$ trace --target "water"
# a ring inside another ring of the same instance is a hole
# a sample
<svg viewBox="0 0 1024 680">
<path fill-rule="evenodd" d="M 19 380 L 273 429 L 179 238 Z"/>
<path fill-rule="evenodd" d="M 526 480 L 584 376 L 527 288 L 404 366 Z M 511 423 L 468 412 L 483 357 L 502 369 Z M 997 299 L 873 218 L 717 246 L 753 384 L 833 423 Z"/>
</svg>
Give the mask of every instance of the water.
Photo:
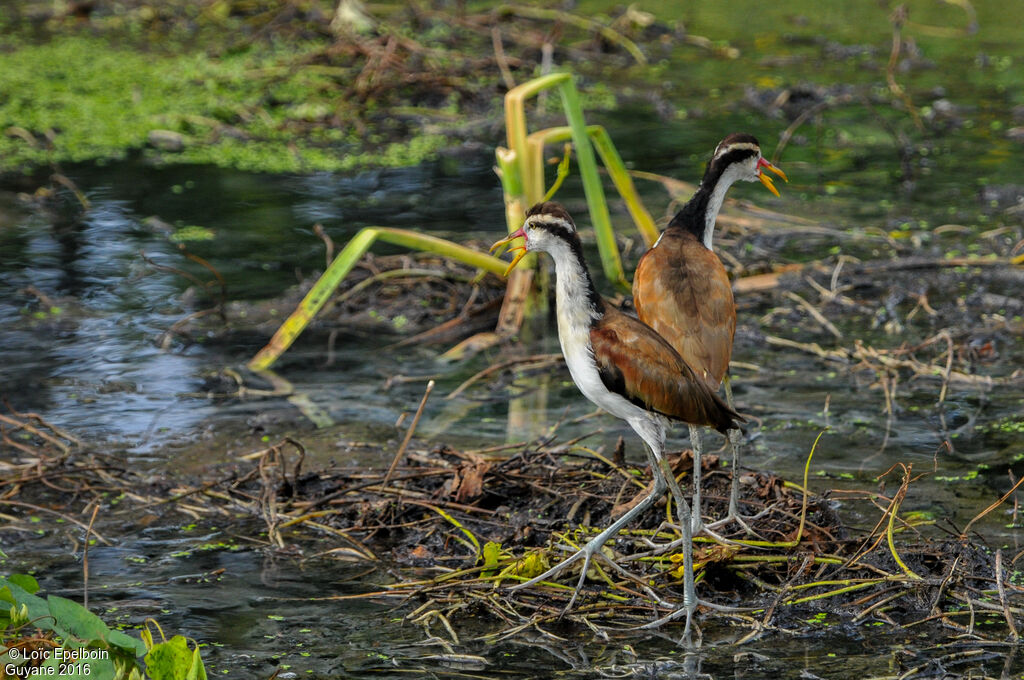
<svg viewBox="0 0 1024 680">
<path fill-rule="evenodd" d="M 491 240 L 504 229 L 501 195 L 487 151 L 467 151 L 419 168 L 362 173 L 351 177 L 254 175 L 201 167 L 153 168 L 133 161 L 63 168 L 92 203 L 80 222 L 72 196 L 36 208 L 0 191 L 0 390 L 18 410 L 31 410 L 140 468 L 198 471 L 266 446 L 264 438 L 293 434 L 309 448 L 311 466 L 339 460 L 351 449 L 367 466 L 386 463 L 405 430 L 394 423 L 420 401 L 423 381 L 382 388 L 389 376 L 437 376 L 438 386 L 417 432 L 427 442 L 489 447 L 508 439 L 504 394 L 481 389 L 447 402 L 441 397 L 501 356 L 493 351 L 461 364 L 440 365 L 435 348 L 380 351 L 380 337 L 359 329 L 341 329 L 332 367 L 326 367 L 326 333 L 314 330 L 281 359 L 280 373 L 332 417 L 334 425 L 318 431 L 284 399 L 217 400 L 201 397 L 210 375 L 226 367 L 241 368 L 267 338 L 268 330 L 236 315 L 204 336 L 163 338 L 172 324 L 216 299 L 217 288 L 198 290 L 177 269 L 207 282 L 212 276 L 167 237 L 178 229 L 201 226 L 213 238 L 186 244 L 224 277 L 230 300 L 253 304 L 272 298 L 323 266 L 323 245 L 311 230 L 319 222 L 339 245 L 367 224 L 421 229 L 446 238 Z M 1024 100 L 1018 27 L 979 2 L 982 34 L 956 40 L 915 34 L 934 67 L 899 73 L 936 112 L 944 98 L 960 108 L 945 130 L 917 136 L 905 168 L 891 132 L 914 134 L 906 114 L 882 103 L 835 105 L 801 127 L 778 161 L 792 180 L 774 200 L 758 185 L 737 185 L 731 195 L 813 221 L 824 230 L 808 234 L 784 226 L 758 234 L 726 234 L 723 248 L 747 264 L 812 261 L 844 255 L 872 261 L 910 254 L 934 258 L 1007 252 L 1021 235 L 1021 213 L 1013 211 L 1024 165 L 1019 145 L 1004 134 Z M 891 422 L 875 374 L 766 343 L 766 334 L 833 347 L 832 337 L 804 315 L 777 309 L 783 298 L 756 295 L 741 299 L 735 392 L 743 410 L 756 418 L 744 463 L 796 479 L 820 429 L 831 426 L 815 456 L 812 488 L 874 488 L 875 478 L 900 461 L 937 473 L 916 483 L 904 506 L 962 526 L 1009 487 L 1008 467 L 1020 478 L 1022 383 L 991 388 L 954 385 L 938 408 L 939 381 L 921 378 L 899 384 Z M 155 615 L 167 629 L 225 646 L 206 650 L 213 667 L 231 677 L 268 676 L 276 668 L 331 677 L 406 677 L 407 671 L 453 672 L 428 654 L 443 652 L 385 604 L 309 598 L 364 592 L 389 578 L 358 565 L 277 555 L 206 524 L 198 528 L 157 526 L 130 534 L 124 544 L 92 550 L 94 600 L 114 619 L 130 623 Z M 736 32 L 727 12 L 694 6 L 681 15 L 692 32 L 727 36 L 745 55 L 736 62 L 675 46 L 686 74 L 663 73 L 664 83 L 624 99 L 619 111 L 590 118 L 607 126 L 629 166 L 696 182 L 707 154 L 727 130 L 750 129 L 771 149 L 790 119 L 763 115 L 741 103 L 752 80 L 772 89 L 800 83 L 877 83 L 888 55 L 886 12 L 829 6 L 804 22 L 782 7 L 745 3 L 766 28 Z M 738 634 L 709 619 L 702 655 L 687 659 L 671 640 L 629 637 L 597 648 L 584 631 L 569 632 L 570 642 L 525 637 L 496 647 L 472 640 L 488 623 L 460 621 L 461 653 L 482 655 L 491 666 L 466 673 L 538 674 L 536 669 L 600 668 L 610 671 L 753 675 L 813 673 L 822 677 L 880 676 L 921 662 L 905 657 L 905 647 L 934 658 L 927 640 L 876 635 L 867 625 L 788 636 L 771 635 L 739 649 L 724 645 Z M 900 280 L 892 315 L 873 316 L 893 287 L 883 274 L 876 287 L 847 293 L 871 309 L 832 309 L 830 320 L 850 338 L 886 349 L 921 342 L 943 326 L 921 310 L 902 332 L 886 332 L 885 322 L 908 316 L 922 291 L 936 304 L 963 297 L 961 319 L 972 334 L 997 341 L 999 356 L 977 372 L 1006 376 L 1024 357 L 1018 307 L 978 304 L 973 281 L 922 275 Z M 11 562 L 38 568 L 50 592 L 76 597 L 81 573 L 70 539 L 18 545 Z M 540 427 L 590 411 L 562 368 L 552 373 L 545 406 L 531 416 Z M 635 458 L 640 444 L 619 421 L 603 416 L 562 426 L 563 439 L 603 428 L 590 444 L 609 448 L 620 433 Z M 1019 533 L 1004 527 L 1011 517 L 1001 508 L 980 526 L 992 543 L 1019 553 Z M 826 27 L 837 42 L 872 50 L 851 60 L 828 59 L 829 47 L 807 39 Z M 1020 673 L 1020 660 L 995 652 L 960 671 Z M 959 20 L 953 9 L 913 8 L 922 26 Z M 648 207 L 659 216 L 668 202 L 659 185 L 638 183 Z M 551 329 L 524 349 L 529 354 L 558 351 Z M 558 197 L 582 215 L 580 187 L 572 179 Z M 1020 299 L 1012 278 L 986 285 L 985 293 Z M 625 211 L 613 204 L 613 221 L 629 234 Z M 671 115 L 658 115 L 659 98 L 674 105 Z M 876 517 L 852 516 L 849 521 L 869 528 Z M 793 289 L 814 303 L 818 298 L 803 284 Z"/>
<path fill-rule="evenodd" d="M 437 365 L 433 348 L 379 353 L 376 339 L 354 331 L 339 342 L 334 366 L 324 371 L 324 338 L 299 344 L 282 362 L 282 374 L 329 412 L 336 424 L 319 432 L 282 400 L 225 403 L 196 397 L 208 372 L 244 364 L 264 339 L 233 318 L 232 331 L 160 348 L 160 334 L 191 310 L 182 298 L 191 283 L 175 272 L 151 268 L 141 257 L 203 277 L 205 270 L 188 261 L 163 232 L 145 226 L 151 214 L 174 226 L 200 225 L 213 231 L 214 240 L 188 244 L 223 275 L 233 300 L 257 299 L 278 291 L 321 263 L 321 245 L 311 233 L 312 222 L 322 222 L 339 244 L 363 224 L 416 225 L 448 238 L 488 238 L 500 228 L 500 204 L 484 158 L 464 159 L 456 175 L 441 164 L 350 178 L 252 176 L 203 168 L 152 169 L 133 165 L 75 168 L 69 172 L 94 205 L 80 225 L 69 230 L 37 211 L 22 211 L 2 233 L 4 258 L 0 280 L 11 293 L 0 304 L 5 339 L 2 384 L 16 408 L 35 411 L 90 441 L 104 441 L 127 460 L 159 470 L 171 461 L 193 471 L 261 447 L 264 432 L 295 434 L 311 449 L 311 465 L 336 459 L 349 441 L 377 441 L 383 448 L 364 452 L 365 464 L 385 463 L 402 432 L 393 423 L 419 401 L 422 382 L 381 389 L 388 375 L 439 375 L 439 397 L 498 357 L 491 353 L 461 365 Z M 201 536 L 175 527 L 147 530 L 120 548 L 96 547 L 91 554 L 95 601 L 126 624 L 152 615 L 174 631 L 224 645 L 205 654 L 214 669 L 230 670 L 229 677 L 270 673 L 276 664 L 345 678 L 405 668 L 444 673 L 445 663 L 423 658 L 441 650 L 423 646 L 420 630 L 394 620 L 379 627 L 389 610 L 383 603 L 320 600 L 327 582 L 332 596 L 361 592 L 388 578 L 356 566 L 267 555 L 204 523 Z M 736 396 L 760 420 L 744 463 L 794 478 L 821 427 L 833 426 L 816 455 L 814 470 L 829 474 L 811 485 L 862 487 L 898 460 L 955 477 L 974 470 L 979 463 L 1004 469 L 1013 437 L 966 428 L 955 440 L 955 455 L 936 451 L 943 440 L 972 416 L 989 423 L 1018 414 L 1022 391 L 952 388 L 942 413 L 934 408 L 938 386 L 933 380 L 900 386 L 901 409 L 882 448 L 886 423 L 880 395 L 868 379 L 797 352 L 765 347 L 752 330 L 766 309 L 762 300 L 741 324 L 736 359 L 757 367 L 736 370 Z M 664 672 L 681 672 L 695 666 L 712 673 L 788 672 L 803 666 L 824 677 L 837 677 L 854 665 L 877 670 L 878 658 L 860 649 L 845 628 L 786 645 L 782 655 L 772 640 L 743 647 L 754 656 L 731 662 L 734 648 L 709 645 L 699 658 L 685 660 L 665 641 L 629 639 L 637 655 L 612 654 L 591 661 L 613 668 L 642 668 L 658 659 Z M 487 446 L 505 439 L 504 406 L 480 392 L 451 403 L 435 397 L 419 429 L 427 441 Z M 998 472 L 966 485 L 923 480 L 904 509 L 929 511 L 963 525 L 1008 484 Z M 593 651 L 582 638 L 568 651 L 551 644 L 488 646 L 467 642 L 458 651 L 481 656 L 515 673 L 541 666 L 580 666 Z M 15 560 L 34 562 L 51 592 L 76 597 L 80 565 L 46 548 L 15 552 Z M 545 410 L 534 415 L 541 425 L 590 411 L 562 369 L 553 374 Z M 640 451 L 629 429 L 607 416 L 563 426 L 563 438 L 604 428 L 589 444 L 608 446 L 621 433 L 634 457 Z M 63 309 L 36 320 L 34 297 L 21 291 L 32 284 Z M 829 200 L 784 202 L 779 209 L 837 209 Z M 820 660 L 810 651 L 823 645 L 844 650 L 844 663 Z M 838 237 L 804 247 L 816 258 L 844 239 Z M 558 351 L 552 334 L 526 349 L 531 353 Z M 438 205 L 429 198 L 440 192 L 463 192 L 464 200 Z M 735 636 L 708 623 L 709 642 Z M 819 341 L 797 326 L 794 338 Z M 874 518 L 848 516 L 849 521 L 871 524 Z M 253 421 L 274 415 L 255 432 Z M 469 641 L 477 623 L 460 632 Z M 992 658 L 985 667 L 1001 667 L 1002 658 Z M 856 324 L 835 321 L 854 334 Z"/>
</svg>

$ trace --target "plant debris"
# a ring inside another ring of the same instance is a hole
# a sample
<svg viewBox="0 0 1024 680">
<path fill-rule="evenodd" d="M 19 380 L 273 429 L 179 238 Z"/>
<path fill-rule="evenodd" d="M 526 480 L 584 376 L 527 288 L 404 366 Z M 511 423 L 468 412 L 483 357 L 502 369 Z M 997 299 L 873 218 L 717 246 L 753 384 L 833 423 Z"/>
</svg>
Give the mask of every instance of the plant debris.
<svg viewBox="0 0 1024 680">
<path fill-rule="evenodd" d="M 388 479 L 388 471 L 341 466 L 305 472 L 303 445 L 291 438 L 248 456 L 229 474 L 190 486 L 144 480 L 141 475 L 87 450 L 82 443 L 31 413 L 0 414 L 3 441 L 19 451 L 15 460 L 5 463 L 0 483 L 10 531 L 35 531 L 26 514 L 53 513 L 83 531 L 95 506 L 103 508 L 91 534 L 104 544 L 103 525 L 111 520 L 153 522 L 152 512 L 173 512 L 225 523 L 276 550 L 321 549 L 315 556 L 386 566 L 393 578 L 379 590 L 358 597 L 401 599 L 406 618 L 429 629 L 441 622 L 455 634 L 459 617 L 487 615 L 494 624 L 487 640 L 539 634 L 553 640 L 568 625 L 582 626 L 599 636 L 638 634 L 633 629 L 670 614 L 681 602 L 680 556 L 667 499 L 605 547 L 604 558 L 596 560 L 574 609 L 563 612 L 578 574 L 513 594 L 507 589 L 567 555 L 644 493 L 650 471 L 607 458 L 572 441 L 544 440 L 475 451 L 410 446 Z M 1016 639 L 1024 621 L 1024 583 L 1015 565 L 1021 556 L 990 548 L 968 525 L 959 533 L 925 535 L 929 519 L 899 510 L 918 475 L 902 464 L 884 476 L 901 478 L 892 493 L 843 492 L 844 503 L 808 491 L 806 478 L 799 484 L 762 472 L 742 469 L 741 506 L 758 538 L 733 533 L 725 543 L 698 536 L 695 547 L 700 597 L 736 609 L 707 621 L 729 620 L 748 639 L 773 631 L 800 632 L 809 624 L 882 625 L 901 630 L 925 626 L 951 637 L 993 643 Z M 705 458 L 704 493 L 711 518 L 725 513 L 731 476 L 711 454 Z M 868 532 L 845 526 L 838 512 L 856 501 L 877 508 L 878 520 Z M 669 461 L 685 485 L 693 461 L 689 451 L 670 453 Z M 1016 487 L 977 516 L 981 518 L 1011 496 Z"/>
</svg>

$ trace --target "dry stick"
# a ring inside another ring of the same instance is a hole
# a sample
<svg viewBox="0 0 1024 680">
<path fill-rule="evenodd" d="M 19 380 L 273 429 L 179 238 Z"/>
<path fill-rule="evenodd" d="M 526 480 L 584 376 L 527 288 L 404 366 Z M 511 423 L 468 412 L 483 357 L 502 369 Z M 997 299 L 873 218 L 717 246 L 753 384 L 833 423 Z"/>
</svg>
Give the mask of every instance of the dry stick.
<svg viewBox="0 0 1024 680">
<path fill-rule="evenodd" d="M 60 173 L 54 173 L 50 179 L 64 186 L 73 193 L 83 209 L 87 211 L 91 208 L 90 202 L 84 194 L 79 188 L 71 179 Z"/>
<path fill-rule="evenodd" d="M 180 243 L 179 247 L 186 258 L 195 262 L 212 273 L 220 288 L 221 295 L 216 308 L 222 308 L 226 302 L 227 296 L 227 285 L 225 280 L 218 270 L 208 261 L 200 256 L 194 254 L 187 251 Z M 208 282 L 204 285 L 204 289 L 208 289 L 213 282 Z"/>
<path fill-rule="evenodd" d="M 25 502 L 6 499 L 0 499 L 0 505 L 11 505 L 25 507 L 37 512 L 44 512 L 56 515 L 65 521 L 71 523 L 88 530 L 88 526 L 70 516 L 55 510 Z M 100 541 L 109 546 L 112 543 L 96 532 L 92 532 Z"/>
<path fill-rule="evenodd" d="M 29 412 L 22 413 L 13 408 L 5 396 L 2 401 L 14 417 L 35 421 L 59 437 L 63 438 L 77 446 L 82 446 L 81 440 L 66 432 L 55 425 L 47 421 L 37 413 Z"/>
<path fill-rule="evenodd" d="M 88 606 L 89 591 L 88 589 L 89 579 L 88 556 L 90 534 L 99 509 L 99 503 L 97 502 L 94 508 L 86 533 L 84 542 L 83 555 L 83 605 L 87 610 Z"/>
<path fill-rule="evenodd" d="M 512 90 L 516 85 L 514 78 L 510 69 L 504 52 L 500 30 L 496 27 L 492 27 L 491 31 L 493 47 L 497 64 L 504 83 L 507 89 Z"/>
<path fill-rule="evenodd" d="M 802 307 L 821 325 L 838 339 L 842 339 L 843 335 L 823 314 L 804 298 L 797 294 L 791 291 L 786 291 L 786 297 L 796 302 Z"/>
<path fill-rule="evenodd" d="M 1013 502 L 1013 511 L 1011 521 L 1012 526 L 1018 526 L 1019 504 L 1018 498 L 1014 495 Z M 1017 482 L 1014 476 L 1012 469 L 1008 469 L 1007 472 L 1011 484 L 1016 484 Z"/>
<path fill-rule="evenodd" d="M 930 609 L 936 617 L 941 617 L 943 614 L 939 608 L 939 603 L 942 598 L 945 591 L 952 580 L 956 571 L 956 567 L 963 555 L 958 554 L 950 566 L 947 574 L 941 581 L 933 599 Z"/>
<path fill-rule="evenodd" d="M 395 278 L 409 278 L 420 277 L 442 279 L 452 279 L 467 282 L 472 278 L 451 272 L 447 272 L 428 269 L 414 268 L 405 269 L 400 267 L 399 269 L 386 270 L 373 275 L 361 281 L 342 294 L 332 303 L 332 308 L 338 306 L 372 285 L 385 280 Z"/>
<path fill-rule="evenodd" d="M 142 260 L 155 270 L 161 272 L 174 274 L 182 277 L 194 284 L 200 289 L 206 290 L 206 283 L 190 273 L 178 268 L 166 265 L 159 264 L 149 257 L 144 250 L 140 250 L 139 254 Z"/>
<path fill-rule="evenodd" d="M 968 651 L 954 653 L 940 658 L 939 661 L 948 662 L 972 658 L 987 653 L 986 649 L 973 649 Z M 936 660 L 930 660 L 912 668 L 897 677 L 897 680 L 905 680 L 929 668 Z"/>
<path fill-rule="evenodd" d="M 380 486 L 386 488 L 396 468 L 403 457 L 418 424 L 428 398 L 434 388 L 435 382 L 433 379 L 428 382 L 423 396 L 418 407 L 411 424 L 401 445 L 394 458 Z"/>
<path fill-rule="evenodd" d="M 966 537 L 971 526 L 1004 502 L 1009 497 L 1024 483 L 1024 477 L 1022 477 L 1011 489 L 998 500 L 991 504 L 969 522 L 964 528 L 961 536 Z"/>
<path fill-rule="evenodd" d="M 890 18 L 893 27 L 892 46 L 889 60 L 886 69 L 886 79 L 892 93 L 900 98 L 907 110 L 911 115 L 917 128 L 922 131 L 924 127 L 910 97 L 906 92 L 897 82 L 895 78 L 895 72 L 902 44 L 901 29 L 908 18 L 909 12 L 906 4 L 901 4 L 893 12 Z"/>
<path fill-rule="evenodd" d="M 334 243 L 330 236 L 326 232 L 320 223 L 316 223 L 313 228 L 314 235 L 318 236 L 324 243 L 325 249 L 326 266 L 329 267 L 333 260 L 334 250 Z"/>
<path fill-rule="evenodd" d="M 828 108 L 841 104 L 849 103 L 854 97 L 849 94 L 844 94 L 837 97 L 829 98 L 803 111 L 789 126 L 782 134 L 771 159 L 773 162 L 777 162 L 782 152 L 789 142 L 796 130 L 811 117 Z"/>
<path fill-rule="evenodd" d="M 944 336 L 947 342 L 948 349 L 946 366 L 942 378 L 942 385 L 939 397 L 938 404 L 942 405 L 945 401 L 949 385 L 950 375 L 952 371 L 954 347 L 952 338 L 947 329 L 940 332 L 939 336 Z"/>
<path fill-rule="evenodd" d="M 1018 641 L 1019 635 L 1013 617 L 1008 607 L 1005 584 L 1003 580 L 1002 567 L 1002 549 L 997 549 L 995 556 L 995 568 L 996 582 L 1000 600 L 1003 608 L 1003 614 L 1011 633 L 1013 639 Z"/>
<path fill-rule="evenodd" d="M 41 438 L 59 449 L 66 454 L 71 448 L 54 437 L 27 423 L 0 414 L 0 422 L 6 423 L 13 426 L 15 430 L 20 429 L 24 430 Z"/>
<path fill-rule="evenodd" d="M 266 451 L 264 455 L 258 460 L 258 469 L 263 489 L 259 502 L 260 511 L 268 529 L 268 540 L 279 548 L 284 548 L 284 543 L 278 531 L 279 519 L 277 511 L 276 493 L 271 484 L 272 480 L 270 474 L 269 466 L 276 461 L 276 466 L 283 481 L 286 481 L 285 463 L 284 456 L 278 444 Z"/>
</svg>

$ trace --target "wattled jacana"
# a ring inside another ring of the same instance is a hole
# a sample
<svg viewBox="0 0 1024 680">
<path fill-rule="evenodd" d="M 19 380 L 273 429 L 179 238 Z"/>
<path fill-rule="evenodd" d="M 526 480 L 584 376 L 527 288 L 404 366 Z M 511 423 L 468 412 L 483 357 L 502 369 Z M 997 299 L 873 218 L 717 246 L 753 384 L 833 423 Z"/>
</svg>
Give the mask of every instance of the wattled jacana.
<svg viewBox="0 0 1024 680">
<path fill-rule="evenodd" d="M 724 403 L 707 381 L 698 376 L 665 340 L 644 323 L 606 303 L 596 291 L 582 254 L 581 242 L 569 213 L 559 203 L 545 202 L 530 208 L 523 227 L 491 248 L 522 237 L 525 243 L 512 249 L 520 251 L 507 269 L 506 276 L 528 251 L 545 251 L 554 259 L 556 278 L 556 310 L 560 345 L 573 380 L 585 397 L 606 411 L 626 421 L 648 446 L 648 457 L 655 485 L 647 496 L 571 556 L 544 573 L 514 588 L 523 588 L 554 576 L 576 561 L 583 560 L 581 575 L 567 608 L 571 607 L 584 581 L 591 560 L 603 544 L 634 518 L 651 507 L 667 488 L 672 489 L 683 533 L 684 571 L 684 606 L 687 619 L 687 632 L 697 601 L 693 575 L 690 510 L 670 470 L 665 474 L 664 448 L 666 420 L 679 420 L 696 425 L 713 427 L 724 434 L 742 417 Z"/>
<path fill-rule="evenodd" d="M 696 193 L 673 218 L 656 243 L 640 260 L 633 279 L 634 302 L 639 318 L 665 339 L 712 390 L 717 390 L 728 370 L 736 325 L 736 307 L 726 270 L 713 251 L 713 236 L 716 219 L 729 187 L 738 180 L 761 181 L 774 195 L 779 196 L 771 178 L 763 171 L 768 170 L 788 181 L 784 172 L 763 158 L 756 137 L 736 132 L 728 136 L 718 144 Z M 693 532 L 699 532 L 703 526 L 701 511 L 701 441 L 697 424 L 691 422 L 689 430 L 694 456 Z M 738 455 L 740 433 L 737 429 L 729 434 L 732 451 L 732 481 L 728 516 L 721 523 L 734 520 L 750 531 L 738 512 Z M 726 393 L 730 407 L 734 407 L 729 383 L 726 379 Z"/>
</svg>

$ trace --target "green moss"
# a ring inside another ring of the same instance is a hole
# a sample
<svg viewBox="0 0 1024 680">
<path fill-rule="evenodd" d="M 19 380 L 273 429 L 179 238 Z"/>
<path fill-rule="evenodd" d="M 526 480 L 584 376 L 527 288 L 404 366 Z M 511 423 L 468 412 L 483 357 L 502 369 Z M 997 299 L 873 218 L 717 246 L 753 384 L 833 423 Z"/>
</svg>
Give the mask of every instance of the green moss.
<svg viewBox="0 0 1024 680">
<path fill-rule="evenodd" d="M 286 61 L 293 61 L 316 48 L 312 43 L 241 51 L 214 59 L 203 52 L 172 56 L 120 49 L 99 38 L 77 36 L 22 48 L 0 55 L 0 128 L 9 132 L 0 138 L 0 171 L 25 169 L 43 164 L 121 157 L 135 149 L 159 162 L 202 163 L 260 172 L 346 171 L 369 166 L 409 166 L 431 158 L 450 141 L 442 134 L 417 135 L 406 141 L 367 146 L 361 136 L 323 124 L 310 133 L 295 127 L 328 118 L 338 107 L 335 94 L 329 94 L 326 75 L 300 70 L 292 77 L 278 77 L 268 89 L 266 77 Z M 155 130 L 166 130 L 180 134 L 185 146 L 179 153 L 147 148 L 148 136 Z M 355 151 L 342 143 L 352 139 L 359 145 Z"/>
<path fill-rule="evenodd" d="M 170 236 L 170 240 L 177 243 L 201 241 L 208 241 L 215 238 L 215 232 L 210 229 L 196 225 L 188 225 L 177 230 Z"/>
</svg>

